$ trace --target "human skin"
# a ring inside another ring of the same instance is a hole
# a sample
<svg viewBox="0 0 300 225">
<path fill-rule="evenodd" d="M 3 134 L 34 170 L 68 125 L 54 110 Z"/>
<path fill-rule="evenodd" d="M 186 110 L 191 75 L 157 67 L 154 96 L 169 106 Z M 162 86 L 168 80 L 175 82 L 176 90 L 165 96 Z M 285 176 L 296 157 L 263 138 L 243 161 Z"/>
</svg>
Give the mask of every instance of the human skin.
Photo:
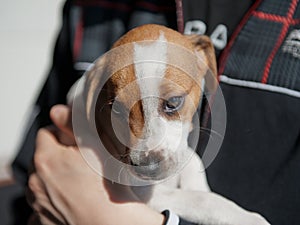
<svg viewBox="0 0 300 225">
<path fill-rule="evenodd" d="M 113 183 L 100 176 L 89 167 L 82 157 L 75 143 L 70 121 L 71 117 L 70 109 L 66 106 L 62 105 L 58 105 L 51 108 L 50 116 L 56 128 L 43 128 L 38 131 L 36 142 L 36 149 L 33 162 L 34 169 L 29 178 L 27 197 L 29 203 L 35 212 L 30 219 L 29 224 L 63 224 L 80 225 L 85 224 L 94 225 L 113 225 L 117 224 L 128 225 L 140 224 L 149 225 L 160 225 L 164 223 L 164 216 L 141 203 L 131 191 L 130 187 Z"/>
</svg>

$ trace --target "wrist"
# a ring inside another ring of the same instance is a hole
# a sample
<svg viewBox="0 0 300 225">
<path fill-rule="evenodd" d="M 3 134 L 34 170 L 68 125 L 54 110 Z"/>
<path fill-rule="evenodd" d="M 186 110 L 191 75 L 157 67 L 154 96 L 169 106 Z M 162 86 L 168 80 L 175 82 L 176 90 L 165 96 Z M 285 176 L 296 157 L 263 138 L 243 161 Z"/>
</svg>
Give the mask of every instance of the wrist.
<svg viewBox="0 0 300 225">
<path fill-rule="evenodd" d="M 125 203 L 115 202 L 112 204 L 105 204 L 105 207 L 102 201 L 102 208 L 94 215 L 94 217 L 89 219 L 90 223 L 88 224 L 103 225 L 114 225 L 118 224 L 127 225 L 141 225 L 139 224 L 148 225 L 165 225 L 165 216 L 162 214 L 152 209 L 146 205 L 142 203 L 138 202 L 127 202 Z"/>
<path fill-rule="evenodd" d="M 165 215 L 162 214 L 154 210 L 142 203 L 136 203 L 126 203 L 131 205 L 130 207 L 126 206 L 123 208 L 126 208 L 124 218 L 128 220 L 128 225 L 137 225 L 141 224 L 146 225 L 164 225 L 165 223 Z M 127 217 L 129 216 L 130 218 Z"/>
</svg>

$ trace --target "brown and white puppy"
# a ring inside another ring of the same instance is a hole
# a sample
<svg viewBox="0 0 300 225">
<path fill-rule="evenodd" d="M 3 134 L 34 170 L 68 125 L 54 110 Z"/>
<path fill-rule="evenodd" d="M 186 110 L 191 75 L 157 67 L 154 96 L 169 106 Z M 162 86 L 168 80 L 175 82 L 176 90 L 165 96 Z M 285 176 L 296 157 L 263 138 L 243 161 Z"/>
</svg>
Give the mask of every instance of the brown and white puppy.
<svg viewBox="0 0 300 225">
<path fill-rule="evenodd" d="M 125 171 L 140 180 L 162 180 L 173 174 L 177 174 L 163 183 L 132 188 L 138 197 L 157 210 L 169 209 L 184 218 L 199 224 L 213 224 L 248 225 L 269 224 L 262 217 L 257 214 L 246 211 L 230 201 L 210 191 L 206 178 L 201 160 L 188 145 L 188 136 L 193 127 L 192 120 L 202 96 L 202 86 L 205 78 L 207 88 L 213 90 L 217 84 L 216 79 L 216 65 L 213 46 L 208 38 L 204 36 L 186 36 L 163 26 L 155 25 L 144 25 L 128 32 L 115 43 L 110 54 L 97 61 L 91 71 L 85 75 L 82 90 L 84 113 L 89 123 L 95 122 L 96 129 L 99 137 L 104 133 L 109 136 L 113 143 L 103 143 L 113 157 L 132 167 Z M 105 165 L 110 162 L 106 159 L 102 159 Z"/>
</svg>

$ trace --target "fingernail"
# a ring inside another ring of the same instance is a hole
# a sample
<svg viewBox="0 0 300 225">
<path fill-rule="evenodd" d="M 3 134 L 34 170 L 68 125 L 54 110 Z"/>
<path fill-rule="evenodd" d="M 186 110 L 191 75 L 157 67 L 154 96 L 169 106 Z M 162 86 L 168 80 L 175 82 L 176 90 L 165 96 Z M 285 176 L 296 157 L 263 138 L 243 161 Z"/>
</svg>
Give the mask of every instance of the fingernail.
<svg viewBox="0 0 300 225">
<path fill-rule="evenodd" d="M 52 116 L 56 118 L 57 119 L 59 119 L 61 115 L 61 108 L 57 106 L 54 106 L 51 111 L 52 111 Z"/>
</svg>

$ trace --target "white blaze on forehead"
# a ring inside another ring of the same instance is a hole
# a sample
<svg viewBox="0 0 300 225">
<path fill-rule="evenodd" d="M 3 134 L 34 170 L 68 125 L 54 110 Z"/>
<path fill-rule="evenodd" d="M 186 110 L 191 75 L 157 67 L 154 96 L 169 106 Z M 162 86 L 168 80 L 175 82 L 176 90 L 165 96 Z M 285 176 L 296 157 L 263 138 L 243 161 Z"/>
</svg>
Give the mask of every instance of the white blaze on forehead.
<svg viewBox="0 0 300 225">
<path fill-rule="evenodd" d="M 144 125 L 144 136 L 149 136 L 151 132 L 150 124 L 152 119 L 158 116 L 159 98 L 160 94 L 159 92 L 159 88 L 161 81 L 165 74 L 166 69 L 167 51 L 167 43 L 165 38 L 163 32 L 161 32 L 159 38 L 155 41 L 151 42 L 139 43 L 134 43 L 134 64 L 135 74 L 140 90 L 140 94 L 142 102 L 144 117 L 145 124 Z"/>
<path fill-rule="evenodd" d="M 134 64 L 135 74 L 140 91 L 140 95 L 142 104 L 144 117 L 143 134 L 142 138 L 137 141 L 134 146 L 131 146 L 131 159 L 134 163 L 139 164 L 140 158 L 140 152 L 145 151 L 145 155 L 148 156 L 148 150 L 159 151 L 164 158 L 175 157 L 173 161 L 180 154 L 174 154 L 175 151 L 179 153 L 187 148 L 187 137 L 189 133 L 190 126 L 189 122 L 184 123 L 180 120 L 174 121 L 166 119 L 159 114 L 159 106 L 160 88 L 161 82 L 165 75 L 167 67 L 167 42 L 163 33 L 161 31 L 160 35 L 156 41 L 143 43 L 134 43 Z"/>
</svg>

